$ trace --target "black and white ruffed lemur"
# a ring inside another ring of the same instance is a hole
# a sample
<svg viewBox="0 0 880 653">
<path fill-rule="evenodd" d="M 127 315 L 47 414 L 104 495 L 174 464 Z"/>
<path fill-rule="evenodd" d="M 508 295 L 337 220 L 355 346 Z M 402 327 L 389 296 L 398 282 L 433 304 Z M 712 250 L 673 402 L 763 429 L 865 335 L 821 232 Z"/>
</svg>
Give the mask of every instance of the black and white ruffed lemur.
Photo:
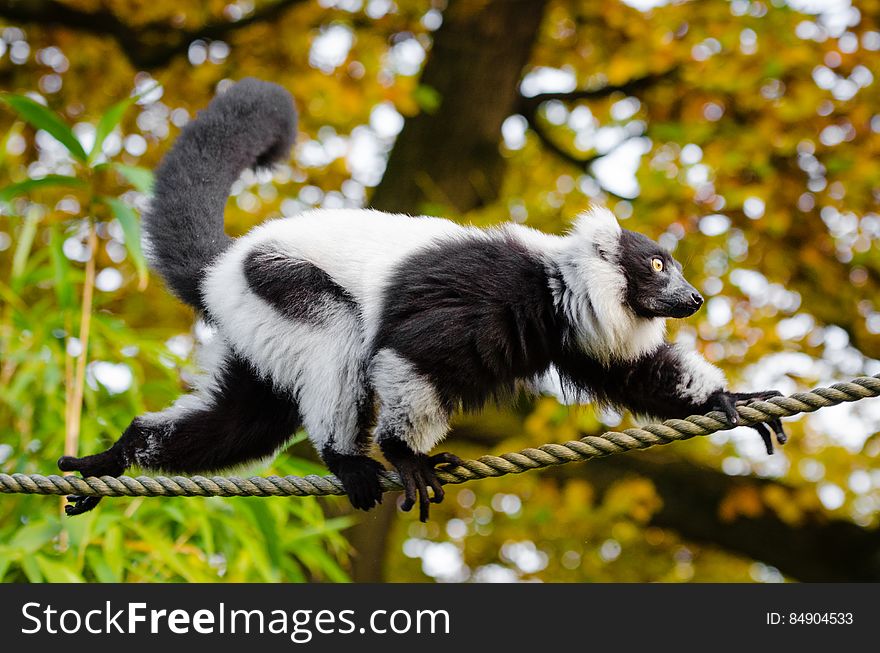
<svg viewBox="0 0 880 653">
<path fill-rule="evenodd" d="M 451 453 L 429 454 L 447 433 L 450 414 L 510 395 L 554 368 L 570 393 L 648 416 L 665 419 L 720 409 L 736 425 L 736 402 L 776 396 L 778 392 L 736 393 L 727 391 L 723 373 L 694 352 L 665 341 L 665 318 L 685 318 L 700 308 L 704 298 L 682 276 L 680 264 L 649 238 L 621 228 L 611 212 L 598 208 L 579 216 L 567 235 L 549 235 L 515 223 L 484 230 L 433 217 L 413 217 L 362 209 L 310 210 L 294 217 L 270 220 L 234 241 L 224 233 L 224 209 L 231 185 L 247 167 L 266 167 L 287 158 L 295 136 L 296 116 L 291 96 L 277 85 L 246 78 L 216 98 L 185 128 L 157 171 L 154 196 L 142 223 L 150 262 L 178 297 L 198 310 L 216 331 L 203 352 L 204 376 L 194 390 L 165 410 L 136 417 L 117 442 L 106 451 L 81 458 L 61 457 L 59 468 L 89 476 L 120 475 L 131 465 L 169 473 L 204 473 L 275 455 L 302 426 L 330 470 L 339 477 L 354 507 L 366 510 L 381 501 L 380 463 L 368 455 L 372 435 L 405 484 L 404 511 L 419 503 L 421 520 L 427 520 L 429 503 L 443 500 L 444 491 L 434 472 L 437 465 L 459 462 Z M 754 425 L 772 454 L 771 428 L 780 444 L 786 439 L 779 420 Z M 80 514 L 96 506 L 97 497 L 71 497 L 68 514 Z"/>
</svg>

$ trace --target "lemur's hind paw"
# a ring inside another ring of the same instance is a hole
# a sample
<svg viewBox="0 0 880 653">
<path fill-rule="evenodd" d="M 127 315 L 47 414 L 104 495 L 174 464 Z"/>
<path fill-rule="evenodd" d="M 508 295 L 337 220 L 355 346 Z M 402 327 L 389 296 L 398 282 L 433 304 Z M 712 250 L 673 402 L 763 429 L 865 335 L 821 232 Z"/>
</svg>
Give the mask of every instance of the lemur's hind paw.
<svg viewBox="0 0 880 653">
<path fill-rule="evenodd" d="M 382 502 L 383 492 L 380 481 L 380 475 L 385 469 L 378 461 L 363 455 L 325 455 L 325 461 L 329 468 L 340 480 L 353 507 L 365 511 Z"/>
<path fill-rule="evenodd" d="M 64 511 L 67 516 L 76 516 L 90 511 L 96 507 L 101 500 L 102 497 L 74 495 L 69 495 L 66 498 L 69 503 L 64 506 Z"/>
<path fill-rule="evenodd" d="M 429 515 L 429 503 L 440 503 L 445 495 L 442 485 L 436 474 L 436 467 L 440 465 L 451 466 L 456 466 L 462 463 L 461 459 L 450 453 L 442 453 L 431 456 L 413 453 L 409 456 L 397 457 L 391 461 L 394 465 L 399 475 L 404 488 L 404 500 L 401 506 L 402 510 L 407 511 L 411 510 L 418 499 L 420 521 L 427 522 Z M 433 491 L 433 496 L 429 496 L 428 487 Z"/>
<path fill-rule="evenodd" d="M 78 458 L 71 456 L 62 456 L 57 463 L 60 470 L 67 472 L 80 472 L 83 477 L 120 476 L 124 471 L 124 466 L 118 461 L 112 449 L 99 454 Z M 100 503 L 101 497 L 71 495 L 66 498 L 70 503 L 64 506 L 65 512 L 68 516 L 80 515 L 93 509 Z"/>
</svg>

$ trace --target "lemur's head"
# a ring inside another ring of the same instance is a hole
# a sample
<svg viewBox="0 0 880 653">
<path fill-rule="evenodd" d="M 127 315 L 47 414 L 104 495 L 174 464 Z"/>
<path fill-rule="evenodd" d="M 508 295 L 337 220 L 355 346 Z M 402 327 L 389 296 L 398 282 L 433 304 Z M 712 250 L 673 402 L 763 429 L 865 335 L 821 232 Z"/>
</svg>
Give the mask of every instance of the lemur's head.
<svg viewBox="0 0 880 653">
<path fill-rule="evenodd" d="M 621 229 L 616 260 L 626 278 L 626 300 L 633 312 L 642 317 L 661 317 L 684 318 L 693 314 L 702 306 L 703 298 L 697 290 L 683 278 L 681 264 L 656 243 L 643 235 L 629 230 Z"/>
<path fill-rule="evenodd" d="M 576 223 L 575 234 L 588 240 L 587 256 L 599 258 L 598 266 L 589 266 L 595 270 L 603 268 L 609 288 L 636 316 L 643 318 L 683 318 L 694 314 L 702 305 L 704 297 L 682 276 L 682 266 L 662 247 L 642 234 L 621 228 L 613 214 L 606 209 L 596 208 L 581 216 Z"/>
</svg>

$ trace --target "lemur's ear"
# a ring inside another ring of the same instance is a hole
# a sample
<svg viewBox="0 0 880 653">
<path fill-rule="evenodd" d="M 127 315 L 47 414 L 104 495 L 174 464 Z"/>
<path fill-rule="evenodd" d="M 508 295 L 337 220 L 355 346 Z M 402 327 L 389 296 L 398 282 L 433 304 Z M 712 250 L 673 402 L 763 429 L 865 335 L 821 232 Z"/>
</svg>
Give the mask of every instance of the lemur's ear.
<svg viewBox="0 0 880 653">
<path fill-rule="evenodd" d="M 620 237 L 621 229 L 614 214 L 610 210 L 599 207 L 595 207 L 577 216 L 572 233 L 576 236 L 584 239 L 594 245 L 596 253 L 602 258 L 607 260 L 610 254 L 616 247 Z"/>
</svg>

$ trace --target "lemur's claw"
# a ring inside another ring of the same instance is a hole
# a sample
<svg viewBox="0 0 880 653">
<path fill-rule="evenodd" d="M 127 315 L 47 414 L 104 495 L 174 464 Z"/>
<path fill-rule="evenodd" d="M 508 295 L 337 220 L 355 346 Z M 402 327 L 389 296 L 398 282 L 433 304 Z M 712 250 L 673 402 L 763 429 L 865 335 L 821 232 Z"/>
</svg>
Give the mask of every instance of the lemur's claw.
<svg viewBox="0 0 880 653">
<path fill-rule="evenodd" d="M 777 417 L 766 420 L 767 421 L 750 426 L 760 434 L 765 445 L 768 455 L 774 454 L 773 437 L 775 433 L 776 440 L 779 445 L 784 445 L 787 441 L 787 436 L 780 418 Z M 745 393 L 731 393 L 728 395 L 735 399 L 737 405 L 747 405 L 753 401 L 765 401 L 771 398 L 782 396 L 781 392 L 773 390 L 764 391 Z"/>
<path fill-rule="evenodd" d="M 446 468 L 450 468 L 463 465 L 463 460 L 454 454 L 447 452 L 441 452 L 430 457 L 431 464 L 436 467 L 442 465 Z"/>
<path fill-rule="evenodd" d="M 772 455 L 774 453 L 774 449 L 772 439 L 772 435 L 770 430 L 764 423 L 757 423 L 752 428 L 758 432 L 762 439 L 766 448 L 768 455 Z"/>
<path fill-rule="evenodd" d="M 736 407 L 742 405 L 747 405 L 753 401 L 765 401 L 774 397 L 782 396 L 780 392 L 774 390 L 746 393 L 718 392 L 710 398 L 710 404 L 711 409 L 723 412 L 729 424 L 736 426 L 740 424 L 740 419 Z M 771 418 L 763 422 L 749 426 L 757 431 L 764 443 L 768 455 L 774 454 L 773 441 L 774 434 L 779 445 L 784 445 L 787 439 L 781 420 L 777 418 Z"/>
<path fill-rule="evenodd" d="M 101 500 L 102 497 L 74 495 L 70 495 L 65 498 L 70 502 L 64 506 L 64 511 L 67 516 L 76 516 L 90 511 L 96 507 Z"/>
<path fill-rule="evenodd" d="M 462 463 L 461 459 L 451 453 L 442 453 L 431 456 L 413 453 L 411 456 L 397 457 L 392 461 L 399 475 L 404 488 L 404 499 L 401 505 L 401 509 L 406 512 L 410 511 L 418 500 L 420 521 L 427 522 L 429 515 L 429 503 L 442 503 L 445 493 L 435 469 L 438 465 L 451 466 L 456 466 Z M 430 486 L 432 494 L 427 491 Z"/>
</svg>

